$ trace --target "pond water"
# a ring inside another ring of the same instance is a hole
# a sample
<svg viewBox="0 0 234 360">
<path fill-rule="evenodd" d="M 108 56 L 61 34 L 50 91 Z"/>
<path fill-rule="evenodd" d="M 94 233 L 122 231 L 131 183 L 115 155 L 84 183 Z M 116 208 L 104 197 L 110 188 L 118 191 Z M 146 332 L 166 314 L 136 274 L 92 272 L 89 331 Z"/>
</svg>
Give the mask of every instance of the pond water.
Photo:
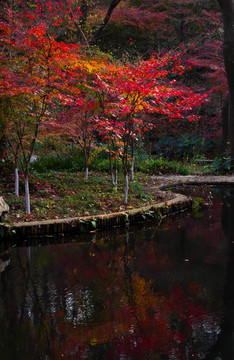
<svg viewBox="0 0 234 360">
<path fill-rule="evenodd" d="M 74 239 L 46 239 L 25 241 L 13 248 L 5 255 L 10 261 L 0 274 L 0 360 L 33 360 L 37 359 L 54 360 L 64 359 L 113 360 L 153 360 L 168 359 L 172 360 L 193 359 L 230 360 L 234 358 L 234 190 L 222 188 L 201 188 L 193 194 L 205 197 L 207 205 L 204 210 L 191 214 L 185 214 L 158 227 L 151 224 L 133 229 L 94 233 Z"/>
</svg>

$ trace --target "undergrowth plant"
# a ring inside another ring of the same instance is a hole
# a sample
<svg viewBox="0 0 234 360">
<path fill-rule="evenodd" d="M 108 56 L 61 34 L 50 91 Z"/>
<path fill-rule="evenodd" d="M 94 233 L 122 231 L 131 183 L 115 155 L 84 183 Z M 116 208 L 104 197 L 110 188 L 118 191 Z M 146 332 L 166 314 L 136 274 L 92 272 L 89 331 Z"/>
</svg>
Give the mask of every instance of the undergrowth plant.
<svg viewBox="0 0 234 360">
<path fill-rule="evenodd" d="M 184 165 L 180 163 L 175 161 L 171 161 L 164 159 L 161 156 L 160 158 L 154 159 L 149 159 L 142 162 L 139 162 L 136 167 L 137 167 L 138 171 L 144 172 L 145 173 L 158 175 L 165 174 L 173 174 L 188 175 L 190 172 L 188 168 Z"/>
</svg>

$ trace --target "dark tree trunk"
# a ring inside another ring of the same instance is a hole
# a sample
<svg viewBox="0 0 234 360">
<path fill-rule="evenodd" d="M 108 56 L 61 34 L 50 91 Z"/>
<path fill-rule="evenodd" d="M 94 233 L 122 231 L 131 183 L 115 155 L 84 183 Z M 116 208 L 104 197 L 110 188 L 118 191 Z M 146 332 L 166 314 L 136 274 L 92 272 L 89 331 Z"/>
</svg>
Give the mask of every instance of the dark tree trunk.
<svg viewBox="0 0 234 360">
<path fill-rule="evenodd" d="M 224 155 L 227 154 L 228 148 L 228 122 L 229 104 L 229 93 L 228 96 L 226 98 L 222 111 L 222 140 L 220 148 L 220 155 Z"/>
<path fill-rule="evenodd" d="M 6 117 L 9 110 L 9 106 L 8 108 L 9 103 L 8 99 L 0 98 L 0 160 L 1 160 L 5 150 L 7 141 L 6 136 L 4 135 L 6 128 Z"/>
<path fill-rule="evenodd" d="M 224 60 L 226 72 L 229 88 L 229 100 L 228 123 L 228 129 L 230 145 L 230 152 L 233 165 L 234 163 L 234 0 L 219 0 L 219 4 L 222 12 L 224 25 L 224 41 L 223 50 Z"/>
<path fill-rule="evenodd" d="M 85 26 L 87 20 L 88 8 L 87 2 L 86 0 L 82 0 L 81 2 L 81 6 L 80 10 L 82 14 L 82 15 L 80 19 L 80 24 L 82 28 Z"/>
<path fill-rule="evenodd" d="M 112 0 L 105 17 L 102 23 L 99 27 L 94 33 L 90 41 L 90 44 L 93 45 L 95 44 L 98 39 L 108 23 L 113 11 L 120 2 L 122 0 Z"/>
<path fill-rule="evenodd" d="M 0 160 L 2 159 L 6 145 L 6 139 L 4 135 L 0 135 Z"/>
</svg>

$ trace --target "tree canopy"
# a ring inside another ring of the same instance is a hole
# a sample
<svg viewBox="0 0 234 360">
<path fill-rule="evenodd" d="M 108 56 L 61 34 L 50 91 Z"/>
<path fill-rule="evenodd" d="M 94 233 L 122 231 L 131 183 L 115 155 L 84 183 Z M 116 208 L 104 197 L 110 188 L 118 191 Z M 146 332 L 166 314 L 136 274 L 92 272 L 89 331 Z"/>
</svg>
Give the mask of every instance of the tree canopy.
<svg viewBox="0 0 234 360">
<path fill-rule="evenodd" d="M 186 0 L 164 2 L 159 0 L 151 1 L 116 0 L 110 1 L 39 0 L 31 1 L 18 0 L 9 2 L 1 1 L 0 41 L 1 45 L 0 60 L 0 99 L 5 109 L 0 118 L 0 122 L 7 144 L 6 151 L 14 155 L 15 168 L 20 167 L 24 174 L 27 190 L 30 162 L 36 143 L 49 136 L 59 136 L 62 142 L 66 139 L 82 149 L 85 161 L 85 177 L 88 178 L 88 168 L 92 151 L 99 146 L 98 141 L 107 147 L 111 160 L 121 159 L 126 180 L 124 201 L 127 202 L 129 165 L 134 169 L 134 150 L 148 131 L 159 136 L 166 130 L 167 134 L 176 134 L 191 131 L 202 136 L 214 136 L 220 130 L 222 106 L 228 90 L 221 51 L 223 29 L 219 9 L 214 7 L 211 1 L 206 2 Z M 27 212 L 30 213 L 29 194 L 27 194 Z M 231 90 L 229 76 L 228 83 Z"/>
</svg>

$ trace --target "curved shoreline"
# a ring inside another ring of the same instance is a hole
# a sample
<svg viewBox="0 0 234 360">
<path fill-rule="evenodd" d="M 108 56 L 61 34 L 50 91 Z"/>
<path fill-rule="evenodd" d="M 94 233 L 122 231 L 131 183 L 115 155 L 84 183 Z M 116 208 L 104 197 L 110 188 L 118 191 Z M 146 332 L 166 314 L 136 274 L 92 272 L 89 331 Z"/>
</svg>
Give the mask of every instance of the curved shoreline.
<svg viewBox="0 0 234 360">
<path fill-rule="evenodd" d="M 158 225 L 163 217 L 188 210 L 192 208 L 193 199 L 184 195 L 173 193 L 175 198 L 157 204 L 115 213 L 91 216 L 69 218 L 37 221 L 16 223 L 12 224 L 11 229 L 13 232 L 10 237 L 23 237 L 54 236 L 64 234 L 75 235 L 80 233 L 84 233 L 92 231 L 108 229 L 116 227 L 125 227 L 135 223 L 143 223 L 152 220 Z M 156 186 L 158 190 L 164 190 L 173 186 L 186 184 L 193 185 L 205 184 L 210 185 L 234 185 L 234 176 L 198 176 L 189 175 L 187 176 L 158 176 L 152 177 L 157 181 L 161 181 L 160 185 Z"/>
</svg>

